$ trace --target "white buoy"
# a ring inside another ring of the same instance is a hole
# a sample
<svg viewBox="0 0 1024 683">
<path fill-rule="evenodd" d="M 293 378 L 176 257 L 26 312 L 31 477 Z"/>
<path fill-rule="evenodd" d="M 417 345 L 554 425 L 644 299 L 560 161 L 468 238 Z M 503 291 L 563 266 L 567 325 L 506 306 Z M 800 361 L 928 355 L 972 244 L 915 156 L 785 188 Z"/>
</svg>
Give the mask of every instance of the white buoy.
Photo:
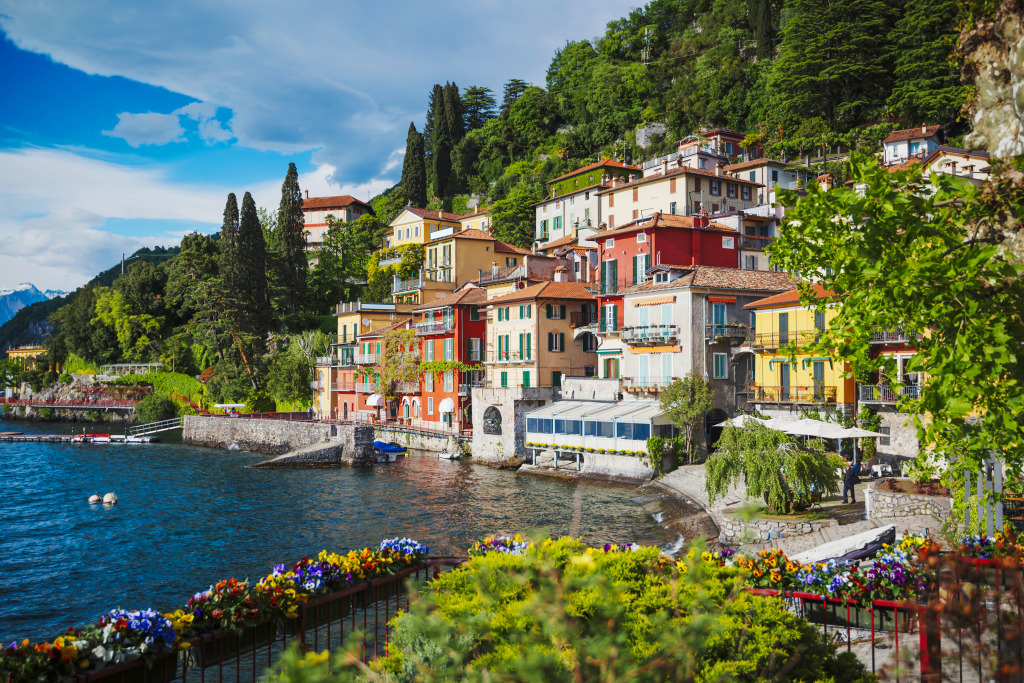
<svg viewBox="0 0 1024 683">
<path fill-rule="evenodd" d="M 89 497 L 88 502 L 91 503 L 98 503 L 102 500 L 98 494 L 93 494 L 93 495 Z"/>
<path fill-rule="evenodd" d="M 111 492 L 104 495 L 103 500 L 103 504 L 115 504 L 118 502 L 118 498 L 116 494 Z"/>
</svg>

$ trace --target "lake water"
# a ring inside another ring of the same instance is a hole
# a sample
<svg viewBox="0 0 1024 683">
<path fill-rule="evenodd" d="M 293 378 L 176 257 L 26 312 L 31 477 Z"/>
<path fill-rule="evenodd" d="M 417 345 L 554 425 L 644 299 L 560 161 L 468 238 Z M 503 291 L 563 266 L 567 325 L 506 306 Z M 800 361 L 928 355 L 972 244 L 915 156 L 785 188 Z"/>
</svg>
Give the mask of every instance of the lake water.
<svg viewBox="0 0 1024 683">
<path fill-rule="evenodd" d="M 171 442 L 177 435 L 171 432 L 167 443 L 144 445 L 0 444 L 5 505 L 0 520 L 0 641 L 53 638 L 68 626 L 88 622 L 113 607 L 172 609 L 221 578 L 260 578 L 279 562 L 291 562 L 324 549 L 340 552 L 377 544 L 383 537 L 408 536 L 427 544 L 436 555 L 462 554 L 473 541 L 488 534 L 545 531 L 555 536 L 576 532 L 592 544 L 635 542 L 668 546 L 674 541 L 643 505 L 651 500 L 628 488 L 540 479 L 484 467 L 426 457 L 410 457 L 393 464 L 361 468 L 298 470 L 255 470 L 246 468 L 266 455 L 197 448 Z M 81 426 L 0 421 L 0 431 L 55 434 L 81 430 Z M 116 507 L 88 504 L 88 496 L 113 491 L 120 497 Z"/>
</svg>

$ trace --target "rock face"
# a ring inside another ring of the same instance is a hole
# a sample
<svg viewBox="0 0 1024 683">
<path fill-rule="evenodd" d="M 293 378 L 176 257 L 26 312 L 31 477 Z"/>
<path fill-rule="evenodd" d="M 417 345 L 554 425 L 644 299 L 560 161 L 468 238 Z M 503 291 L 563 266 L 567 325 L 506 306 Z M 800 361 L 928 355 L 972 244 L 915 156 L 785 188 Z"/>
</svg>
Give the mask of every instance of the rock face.
<svg viewBox="0 0 1024 683">
<path fill-rule="evenodd" d="M 941 521 L 946 519 L 950 513 L 952 501 L 949 497 L 931 496 L 885 491 L 880 488 L 882 482 L 877 482 L 866 489 L 865 494 L 867 515 L 872 519 L 909 517 L 923 515 L 930 515 Z"/>
</svg>

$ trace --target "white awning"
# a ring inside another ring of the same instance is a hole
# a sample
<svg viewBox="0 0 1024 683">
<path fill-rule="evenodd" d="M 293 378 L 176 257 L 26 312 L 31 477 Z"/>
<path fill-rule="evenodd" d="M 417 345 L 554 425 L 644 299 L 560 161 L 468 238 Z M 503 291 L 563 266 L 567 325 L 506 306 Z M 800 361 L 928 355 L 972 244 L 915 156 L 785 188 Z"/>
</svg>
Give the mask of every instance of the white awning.
<svg viewBox="0 0 1024 683">
<path fill-rule="evenodd" d="M 454 412 L 454 403 L 451 398 L 446 397 L 440 402 L 439 407 L 439 412 L 443 414 L 446 413 L 450 413 Z"/>
<path fill-rule="evenodd" d="M 371 394 L 366 401 L 366 405 L 372 407 L 382 407 L 384 404 L 383 398 L 377 394 Z"/>
<path fill-rule="evenodd" d="M 244 408 L 246 404 L 236 403 L 226 403 L 224 404 L 216 404 L 212 407 L 217 408 Z"/>
<path fill-rule="evenodd" d="M 608 355 L 621 354 L 623 350 L 622 342 L 618 339 L 614 339 L 606 338 L 598 348 L 596 353 L 600 355 Z"/>
<path fill-rule="evenodd" d="M 558 400 L 527 413 L 527 417 L 534 418 L 538 417 L 568 419 L 580 419 L 622 422 L 664 420 L 663 411 L 658 401 L 622 401 L 616 402 L 594 401 Z"/>
</svg>

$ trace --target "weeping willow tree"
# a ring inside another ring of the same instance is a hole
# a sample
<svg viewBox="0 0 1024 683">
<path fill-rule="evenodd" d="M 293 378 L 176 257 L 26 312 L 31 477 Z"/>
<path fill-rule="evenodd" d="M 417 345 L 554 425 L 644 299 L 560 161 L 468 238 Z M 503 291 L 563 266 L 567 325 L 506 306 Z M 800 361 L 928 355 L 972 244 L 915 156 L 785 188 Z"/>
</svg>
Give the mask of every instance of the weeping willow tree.
<svg viewBox="0 0 1024 683">
<path fill-rule="evenodd" d="M 785 511 L 793 490 L 813 491 L 831 495 L 840 493 L 836 471 L 844 464 L 838 455 L 813 447 L 804 447 L 793 437 L 757 424 L 742 427 L 726 426 L 716 446 L 716 451 L 706 460 L 706 492 L 711 503 L 724 496 L 733 485 L 744 480 L 748 499 L 763 498 L 772 512 Z"/>
</svg>

